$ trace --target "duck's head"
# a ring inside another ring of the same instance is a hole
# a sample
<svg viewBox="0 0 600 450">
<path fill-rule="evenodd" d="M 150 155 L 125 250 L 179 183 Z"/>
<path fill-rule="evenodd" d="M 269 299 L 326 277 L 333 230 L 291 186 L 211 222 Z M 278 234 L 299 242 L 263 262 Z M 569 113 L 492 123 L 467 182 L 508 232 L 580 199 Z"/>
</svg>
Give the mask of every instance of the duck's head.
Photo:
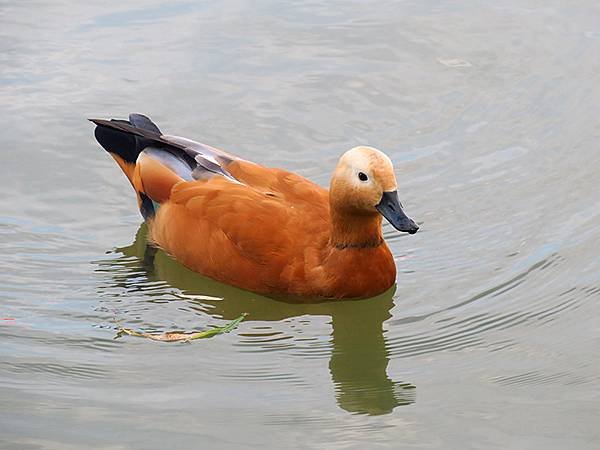
<svg viewBox="0 0 600 450">
<path fill-rule="evenodd" d="M 330 191 L 330 201 L 332 209 L 339 213 L 346 215 L 362 216 L 380 214 L 386 218 L 395 229 L 413 234 L 419 229 L 418 225 L 406 215 L 399 200 L 397 190 L 397 183 L 392 162 L 384 153 L 374 148 L 365 146 L 360 146 L 352 149 L 343 154 L 338 163 L 331 180 Z"/>
</svg>

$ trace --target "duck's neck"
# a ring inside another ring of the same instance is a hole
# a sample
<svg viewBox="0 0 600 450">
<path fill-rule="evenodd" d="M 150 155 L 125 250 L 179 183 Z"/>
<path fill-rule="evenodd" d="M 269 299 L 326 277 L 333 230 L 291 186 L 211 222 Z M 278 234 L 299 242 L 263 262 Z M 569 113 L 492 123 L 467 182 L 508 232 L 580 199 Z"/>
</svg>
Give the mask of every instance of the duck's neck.
<svg viewBox="0 0 600 450">
<path fill-rule="evenodd" d="M 380 214 L 359 214 L 336 211 L 332 207 L 331 214 L 331 233 L 330 242 L 332 246 L 339 249 L 350 248 L 370 248 L 377 247 L 383 244 L 383 237 L 381 227 L 382 220 Z"/>
</svg>

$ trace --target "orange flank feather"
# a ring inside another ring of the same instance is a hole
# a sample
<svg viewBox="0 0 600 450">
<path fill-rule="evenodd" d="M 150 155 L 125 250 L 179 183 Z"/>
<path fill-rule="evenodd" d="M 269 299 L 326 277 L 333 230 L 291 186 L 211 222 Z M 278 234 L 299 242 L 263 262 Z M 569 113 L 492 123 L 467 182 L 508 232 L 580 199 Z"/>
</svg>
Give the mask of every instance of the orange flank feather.
<svg viewBox="0 0 600 450">
<path fill-rule="evenodd" d="M 382 214 L 398 229 L 414 233 L 419 227 L 404 214 L 395 192 L 396 182 L 391 162 L 383 153 L 369 147 L 358 147 L 345 153 L 334 172 L 330 192 L 300 176 L 284 170 L 263 167 L 198 143 L 164 135 L 145 116 L 132 115 L 129 122 L 93 121 L 98 124 L 96 135 L 100 143 L 111 153 L 132 183 L 142 203 L 145 196 L 153 201 L 142 210 L 148 223 L 150 241 L 193 270 L 222 282 L 262 294 L 320 298 L 360 298 L 374 296 L 392 287 L 396 278 L 396 267 L 391 253 L 382 236 L 381 225 Z M 160 204 L 157 210 L 151 207 Z"/>
<path fill-rule="evenodd" d="M 140 185 L 139 189 L 153 200 L 159 203 L 167 201 L 170 197 L 173 186 L 182 180 L 179 176 L 170 170 L 160 162 L 146 155 L 141 154 L 136 165 L 136 171 L 135 180 L 140 179 Z"/>
</svg>

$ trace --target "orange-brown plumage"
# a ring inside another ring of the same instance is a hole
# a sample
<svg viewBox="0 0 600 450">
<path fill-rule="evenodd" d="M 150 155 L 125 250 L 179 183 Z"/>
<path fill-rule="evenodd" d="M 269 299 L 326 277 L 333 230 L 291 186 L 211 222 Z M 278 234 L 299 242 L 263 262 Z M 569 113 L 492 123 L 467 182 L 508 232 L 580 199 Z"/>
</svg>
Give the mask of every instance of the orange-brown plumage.
<svg viewBox="0 0 600 450">
<path fill-rule="evenodd" d="M 98 140 L 113 155 L 132 183 L 140 199 L 146 196 L 161 206 L 146 218 L 149 226 L 149 239 L 187 267 L 222 282 L 267 295 L 280 295 L 313 298 L 357 298 L 373 296 L 389 289 L 395 283 L 396 269 L 392 255 L 382 236 L 380 211 L 399 223 L 398 227 L 414 233 L 418 227 L 404 215 L 400 206 L 380 205 L 390 193 L 395 194 L 396 182 L 391 163 L 380 151 L 366 147 L 355 148 L 344 155 L 334 173 L 330 192 L 300 176 L 284 170 L 264 167 L 235 157 L 215 149 L 197 144 L 200 156 L 191 153 L 199 165 L 188 162 L 193 176 L 188 176 L 171 158 L 179 151 L 168 146 L 178 139 L 162 135 L 153 136 L 144 131 L 140 139 L 150 139 L 135 160 L 127 153 L 128 162 L 119 157 L 119 149 L 110 147 L 120 142 L 121 134 L 113 140 L 104 138 L 112 124 L 96 120 L 103 133 L 97 133 Z M 126 125 L 120 125 L 116 133 L 126 133 L 130 131 Z M 167 143 L 161 150 L 169 154 L 164 157 L 158 144 L 163 141 Z M 133 125 L 141 119 L 129 118 Z M 142 147 L 137 139 L 135 148 Z M 356 173 L 369 179 L 357 178 Z"/>
</svg>

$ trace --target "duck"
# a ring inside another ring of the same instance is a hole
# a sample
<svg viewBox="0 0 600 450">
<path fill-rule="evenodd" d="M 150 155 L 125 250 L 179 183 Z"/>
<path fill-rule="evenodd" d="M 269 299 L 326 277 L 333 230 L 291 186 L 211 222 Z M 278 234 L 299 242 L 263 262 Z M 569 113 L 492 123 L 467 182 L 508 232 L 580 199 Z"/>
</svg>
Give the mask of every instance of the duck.
<svg viewBox="0 0 600 450">
<path fill-rule="evenodd" d="M 373 297 L 389 290 L 396 284 L 396 265 L 391 251 L 383 238 L 382 223 L 384 217 L 398 231 L 414 234 L 420 228 L 405 212 L 399 199 L 394 167 L 388 156 L 373 147 L 357 146 L 343 153 L 334 169 L 328 189 L 290 171 L 260 165 L 211 146 L 185 138 L 165 134 L 145 115 L 133 113 L 127 119 L 88 119 L 96 125 L 94 134 L 97 141 L 113 158 L 126 176 L 136 193 L 139 209 L 147 225 L 149 244 L 162 250 L 188 268 L 214 280 L 266 296 L 307 299 L 356 299 Z"/>
</svg>

